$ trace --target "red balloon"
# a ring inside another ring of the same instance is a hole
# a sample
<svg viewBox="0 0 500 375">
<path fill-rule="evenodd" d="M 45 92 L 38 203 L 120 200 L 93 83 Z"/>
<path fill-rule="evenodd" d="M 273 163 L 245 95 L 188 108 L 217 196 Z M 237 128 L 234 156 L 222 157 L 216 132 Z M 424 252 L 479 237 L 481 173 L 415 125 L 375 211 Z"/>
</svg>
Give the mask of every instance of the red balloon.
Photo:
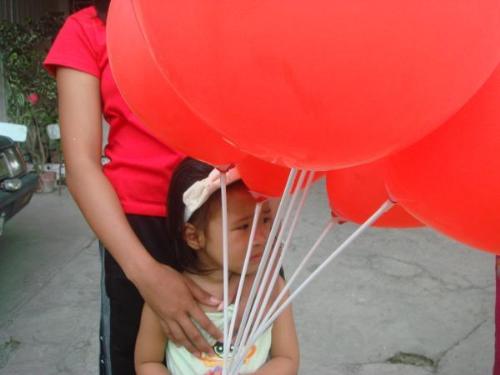
<svg viewBox="0 0 500 375">
<path fill-rule="evenodd" d="M 362 0 L 290 0 L 286 1 L 256 0 L 133 0 L 141 27 L 164 77 L 203 119 L 244 151 L 271 162 L 308 169 L 327 170 L 373 161 L 418 140 L 436 128 L 454 113 L 480 88 L 500 60 L 500 2 L 496 0 L 446 0 L 439 1 L 397 0 L 366 1 Z"/>
<path fill-rule="evenodd" d="M 219 134 L 193 114 L 188 107 L 176 94 L 166 81 L 162 79 L 162 75 L 149 52 L 142 34 L 139 28 L 131 0 L 114 0 L 110 6 L 107 22 L 107 40 L 110 63 L 115 81 L 123 97 L 131 109 L 141 120 L 154 136 L 164 143 L 186 154 L 214 165 L 223 165 L 232 163 L 241 157 L 240 152 L 223 139 Z"/>
<path fill-rule="evenodd" d="M 252 156 L 246 156 L 237 163 L 236 166 L 240 173 L 241 178 L 250 191 L 268 197 L 281 197 L 283 193 L 290 174 L 290 169 L 285 167 L 270 163 Z M 313 177 L 313 182 L 315 182 L 321 178 L 324 174 L 316 171 Z M 293 192 L 297 186 L 300 170 L 297 174 L 291 191 Z M 303 188 L 308 180 L 308 175 L 306 175 L 304 181 Z"/>
<path fill-rule="evenodd" d="M 335 170 L 330 171 L 326 173 L 327 191 L 330 205 L 333 214 L 341 219 L 354 222 L 360 224 L 364 222 L 379 209 L 382 204 L 389 199 L 385 186 L 386 168 L 386 159 L 350 168 Z M 375 222 L 372 226 L 379 227 L 388 227 L 401 228 L 420 227 L 424 225 L 413 217 L 401 207 L 399 205 L 395 205 Z"/>
<path fill-rule="evenodd" d="M 391 196 L 416 217 L 428 225 L 459 241 L 484 250 L 500 254 L 500 96 L 500 65 L 491 77 L 481 89 L 461 110 L 439 129 L 411 147 L 392 157 L 388 177 L 388 186 Z"/>
</svg>

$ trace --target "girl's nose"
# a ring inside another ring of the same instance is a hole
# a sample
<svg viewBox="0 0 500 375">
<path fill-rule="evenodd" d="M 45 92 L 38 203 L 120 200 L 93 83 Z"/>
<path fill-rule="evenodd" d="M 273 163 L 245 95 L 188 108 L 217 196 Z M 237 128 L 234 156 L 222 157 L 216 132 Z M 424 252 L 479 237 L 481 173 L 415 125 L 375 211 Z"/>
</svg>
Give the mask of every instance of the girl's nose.
<svg viewBox="0 0 500 375">
<path fill-rule="evenodd" d="M 268 234 L 268 227 L 264 224 L 261 223 L 257 226 L 254 241 L 254 245 L 261 245 L 265 244 Z"/>
</svg>

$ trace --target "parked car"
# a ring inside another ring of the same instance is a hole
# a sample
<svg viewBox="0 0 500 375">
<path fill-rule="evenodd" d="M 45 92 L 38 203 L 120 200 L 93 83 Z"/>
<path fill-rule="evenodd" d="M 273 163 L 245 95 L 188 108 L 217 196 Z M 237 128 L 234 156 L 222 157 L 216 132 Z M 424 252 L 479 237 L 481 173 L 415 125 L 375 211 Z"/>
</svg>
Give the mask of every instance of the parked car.
<svg viewBox="0 0 500 375">
<path fill-rule="evenodd" d="M 34 193 L 38 187 L 38 175 L 35 173 L 28 173 L 26 163 L 22 154 L 18 146 L 11 138 L 0 135 L 0 235 L 2 234 L 5 223 L 29 203 Z"/>
</svg>

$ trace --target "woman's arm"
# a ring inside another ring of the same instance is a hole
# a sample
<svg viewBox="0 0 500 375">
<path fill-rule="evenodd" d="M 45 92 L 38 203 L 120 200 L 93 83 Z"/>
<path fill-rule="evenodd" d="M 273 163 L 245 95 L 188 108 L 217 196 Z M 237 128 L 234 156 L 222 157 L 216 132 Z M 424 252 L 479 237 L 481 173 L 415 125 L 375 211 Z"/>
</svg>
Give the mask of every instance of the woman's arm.
<svg viewBox="0 0 500 375">
<path fill-rule="evenodd" d="M 289 305 L 274 323 L 272 330 L 271 359 L 262 367 L 253 375 L 295 375 L 298 373 L 300 357 L 299 347 L 293 315 L 291 305 Z M 280 291 L 284 286 L 284 280 L 280 277 L 277 283 Z M 285 295 L 285 300 L 289 296 Z"/>
<path fill-rule="evenodd" d="M 147 304 L 144 304 L 138 335 L 135 348 L 135 354 L 134 358 L 135 368 L 137 375 L 170 375 L 170 373 L 163 363 L 167 341 L 167 337 L 163 333 L 160 321 L 156 315 Z"/>
<path fill-rule="evenodd" d="M 211 348 L 190 319 L 195 319 L 203 328 L 216 338 L 220 337 L 220 332 L 209 320 L 193 298 L 206 305 L 217 306 L 220 302 L 169 267 L 156 262 L 142 245 L 129 225 L 113 187 L 103 173 L 100 161 L 101 157 L 102 120 L 99 81 L 96 77 L 73 69 L 59 68 L 57 72 L 57 82 L 59 102 L 59 112 L 68 186 L 70 191 L 90 226 L 124 271 L 126 275 L 136 286 L 144 298 L 161 319 L 172 340 L 192 352 L 210 352 Z"/>
</svg>

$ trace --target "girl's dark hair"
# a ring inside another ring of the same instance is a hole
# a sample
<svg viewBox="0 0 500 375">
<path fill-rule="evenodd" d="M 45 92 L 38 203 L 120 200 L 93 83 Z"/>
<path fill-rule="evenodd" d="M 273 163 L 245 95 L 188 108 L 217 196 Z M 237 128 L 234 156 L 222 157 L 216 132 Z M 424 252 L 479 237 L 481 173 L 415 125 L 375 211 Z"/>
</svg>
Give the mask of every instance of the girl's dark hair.
<svg viewBox="0 0 500 375">
<path fill-rule="evenodd" d="M 167 228 L 172 244 L 172 248 L 175 258 L 175 268 L 179 271 L 185 271 L 193 273 L 203 272 L 197 266 L 198 260 L 196 251 L 189 247 L 185 241 L 183 236 L 184 228 L 184 216 L 185 206 L 183 200 L 183 195 L 186 190 L 196 182 L 205 179 L 213 169 L 212 166 L 191 158 L 185 158 L 177 167 L 174 172 L 170 183 L 167 201 L 167 209 L 168 213 L 167 222 Z M 208 208 L 206 204 L 193 214 L 189 221 L 191 223 L 199 228 L 204 227 L 206 220 Z"/>
<path fill-rule="evenodd" d="M 100 19 L 104 22 L 106 21 L 106 19 L 109 7 L 110 1 L 111 0 L 94 0 L 94 4 L 97 10 L 98 15 Z"/>
</svg>

